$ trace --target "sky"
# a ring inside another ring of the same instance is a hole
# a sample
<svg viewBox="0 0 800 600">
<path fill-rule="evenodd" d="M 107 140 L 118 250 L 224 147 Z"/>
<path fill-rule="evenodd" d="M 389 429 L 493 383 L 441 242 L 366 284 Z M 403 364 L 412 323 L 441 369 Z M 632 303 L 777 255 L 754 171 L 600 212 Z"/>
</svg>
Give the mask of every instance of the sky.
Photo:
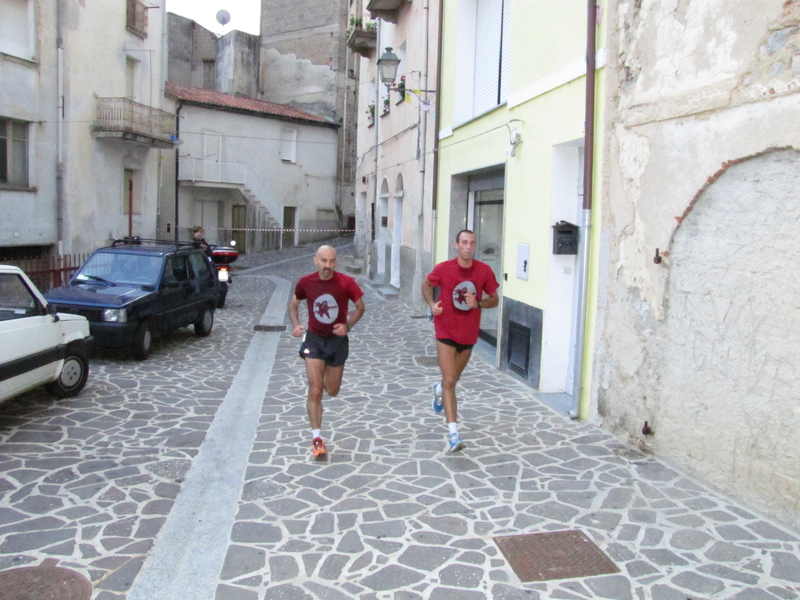
<svg viewBox="0 0 800 600">
<path fill-rule="evenodd" d="M 166 12 L 171 12 L 193 20 L 202 26 L 217 34 L 224 34 L 234 29 L 257 35 L 260 33 L 260 18 L 261 0 L 166 0 Z M 217 22 L 216 17 L 217 12 L 224 9 L 230 13 L 230 22 L 224 27 Z"/>
</svg>

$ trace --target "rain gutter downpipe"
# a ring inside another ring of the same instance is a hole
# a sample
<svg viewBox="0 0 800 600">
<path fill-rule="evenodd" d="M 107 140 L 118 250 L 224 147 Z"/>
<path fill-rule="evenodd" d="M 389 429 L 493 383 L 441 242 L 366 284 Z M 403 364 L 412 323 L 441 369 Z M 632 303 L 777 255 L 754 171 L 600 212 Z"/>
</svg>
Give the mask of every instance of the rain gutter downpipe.
<svg viewBox="0 0 800 600">
<path fill-rule="evenodd" d="M 179 145 L 175 145 L 175 180 L 174 203 L 175 207 L 174 237 L 175 241 L 179 241 L 179 230 L 178 226 L 179 222 Z M 178 100 L 176 111 L 176 136 L 177 140 L 180 140 L 180 114 L 183 104 Z"/>
<path fill-rule="evenodd" d="M 588 302 L 588 282 L 589 256 L 591 237 L 591 213 L 592 209 L 595 110 L 597 5 L 595 0 L 588 0 L 587 5 L 586 87 L 583 190 L 582 233 L 580 243 L 580 280 L 577 336 L 575 362 L 575 370 L 573 380 L 573 407 L 569 414 L 572 419 L 577 419 L 580 415 L 581 398 L 583 393 L 583 372 L 585 351 L 586 317 Z"/>
<path fill-rule="evenodd" d="M 436 263 L 435 248 L 437 217 L 438 187 L 439 157 L 439 137 L 442 79 L 442 46 L 444 7 L 444 0 L 439 0 L 438 13 L 438 30 L 436 56 L 436 66 L 437 64 L 434 125 L 435 131 L 434 135 L 432 184 L 431 205 L 431 213 L 430 268 L 428 272 L 432 270 Z"/>
<path fill-rule="evenodd" d="M 65 102 L 64 93 L 64 69 L 63 46 L 63 12 L 62 2 L 58 0 L 56 6 L 57 36 L 57 109 L 56 142 L 57 157 L 56 164 L 56 187 L 57 253 L 60 257 L 64 252 L 64 219 L 65 209 L 63 147 L 63 137 Z"/>
</svg>

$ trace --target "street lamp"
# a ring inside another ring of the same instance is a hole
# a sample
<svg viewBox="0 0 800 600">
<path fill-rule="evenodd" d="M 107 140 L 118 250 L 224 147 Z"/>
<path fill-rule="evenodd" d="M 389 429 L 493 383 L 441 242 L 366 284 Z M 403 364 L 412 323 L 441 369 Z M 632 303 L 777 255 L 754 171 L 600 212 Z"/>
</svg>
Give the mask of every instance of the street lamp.
<svg viewBox="0 0 800 600">
<path fill-rule="evenodd" d="M 377 62 L 380 80 L 387 86 L 387 89 L 393 89 L 394 83 L 396 79 L 399 65 L 401 61 L 399 57 L 393 53 L 391 47 L 387 47 L 383 55 L 379 58 Z"/>
<path fill-rule="evenodd" d="M 431 102 L 428 94 L 434 94 L 436 90 L 412 89 L 404 85 L 398 88 L 395 83 L 399 66 L 401 60 L 397 55 L 393 53 L 391 47 L 386 47 L 384 54 L 377 60 L 378 74 L 381 82 L 385 84 L 388 91 L 396 91 L 402 94 L 411 93 L 418 97 L 422 104 L 422 109 L 426 111 L 429 110 Z M 415 71 L 410 72 L 415 74 Z"/>
</svg>

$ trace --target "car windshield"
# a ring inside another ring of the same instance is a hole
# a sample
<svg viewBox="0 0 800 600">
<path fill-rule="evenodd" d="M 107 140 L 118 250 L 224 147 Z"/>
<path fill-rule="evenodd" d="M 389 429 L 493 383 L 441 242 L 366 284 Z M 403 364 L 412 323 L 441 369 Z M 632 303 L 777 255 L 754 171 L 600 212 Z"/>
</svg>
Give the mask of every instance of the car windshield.
<svg viewBox="0 0 800 600">
<path fill-rule="evenodd" d="M 19 318 L 39 314 L 39 303 L 20 277 L 18 275 L 9 273 L 2 273 L 0 276 L 0 320 Z"/>
<path fill-rule="evenodd" d="M 97 282 L 102 283 L 143 285 L 155 286 L 161 275 L 162 257 L 120 252 L 97 252 L 91 256 L 76 275 L 76 281 L 83 283 Z"/>
</svg>

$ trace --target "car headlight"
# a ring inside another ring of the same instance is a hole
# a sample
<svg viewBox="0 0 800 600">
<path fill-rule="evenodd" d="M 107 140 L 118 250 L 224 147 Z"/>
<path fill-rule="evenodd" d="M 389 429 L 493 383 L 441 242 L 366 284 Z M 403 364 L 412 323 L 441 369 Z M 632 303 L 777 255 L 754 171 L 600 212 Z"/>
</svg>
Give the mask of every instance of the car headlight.
<svg viewBox="0 0 800 600">
<path fill-rule="evenodd" d="M 127 321 L 127 309 L 104 309 L 103 314 L 103 322 L 126 323 Z"/>
</svg>

